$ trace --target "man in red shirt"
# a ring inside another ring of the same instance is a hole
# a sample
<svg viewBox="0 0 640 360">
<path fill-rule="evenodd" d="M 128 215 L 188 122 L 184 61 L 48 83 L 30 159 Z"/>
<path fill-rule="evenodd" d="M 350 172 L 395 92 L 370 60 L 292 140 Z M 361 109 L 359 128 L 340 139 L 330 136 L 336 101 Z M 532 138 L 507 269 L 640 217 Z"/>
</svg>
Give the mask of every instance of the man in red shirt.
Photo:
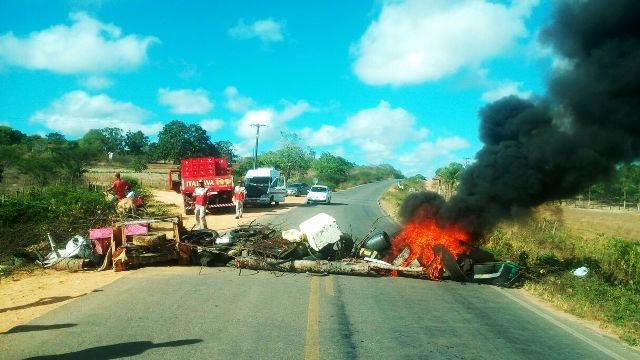
<svg viewBox="0 0 640 360">
<path fill-rule="evenodd" d="M 114 177 L 115 179 L 110 188 L 106 189 L 109 191 L 115 189 L 116 193 L 115 194 L 116 201 L 122 199 L 126 196 L 126 191 L 130 188 L 130 184 L 120 178 L 120 173 L 115 173 Z"/>
<path fill-rule="evenodd" d="M 207 201 L 207 193 L 208 189 L 204 187 L 204 181 L 199 179 L 198 186 L 194 190 L 193 194 L 195 205 L 195 221 L 196 229 L 207 229 L 206 217 L 205 217 Z"/>
</svg>

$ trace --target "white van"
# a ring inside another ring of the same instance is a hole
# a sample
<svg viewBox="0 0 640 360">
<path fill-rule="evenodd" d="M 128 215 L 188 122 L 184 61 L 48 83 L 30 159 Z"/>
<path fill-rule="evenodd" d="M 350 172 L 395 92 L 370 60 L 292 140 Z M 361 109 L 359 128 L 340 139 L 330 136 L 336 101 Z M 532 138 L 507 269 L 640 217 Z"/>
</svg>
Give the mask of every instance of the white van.
<svg viewBox="0 0 640 360">
<path fill-rule="evenodd" d="M 272 168 L 258 168 L 247 171 L 244 179 L 244 183 L 247 193 L 245 204 L 262 204 L 269 205 L 273 203 L 278 204 L 285 201 L 286 189 L 282 186 L 280 186 L 280 172 Z"/>
</svg>

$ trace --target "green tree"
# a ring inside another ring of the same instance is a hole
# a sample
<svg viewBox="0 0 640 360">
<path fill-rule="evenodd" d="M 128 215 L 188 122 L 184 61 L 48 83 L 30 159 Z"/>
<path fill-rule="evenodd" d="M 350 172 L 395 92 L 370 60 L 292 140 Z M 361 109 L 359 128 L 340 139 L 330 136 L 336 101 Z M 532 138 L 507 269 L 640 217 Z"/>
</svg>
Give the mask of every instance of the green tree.
<svg viewBox="0 0 640 360">
<path fill-rule="evenodd" d="M 65 145 L 68 141 L 63 135 L 57 132 L 53 132 L 46 135 L 47 144 L 49 145 L 58 146 Z"/>
<path fill-rule="evenodd" d="M 262 164 L 278 168 L 287 180 L 293 177 L 304 177 L 309 170 L 314 159 L 314 152 L 308 148 L 304 148 L 301 144 L 301 139 L 297 134 L 293 133 L 281 132 L 282 139 L 277 150 L 264 153 L 260 158 Z"/>
<path fill-rule="evenodd" d="M 105 149 L 107 152 L 120 153 L 120 154 L 124 153 L 125 147 L 125 137 L 121 128 L 104 128 L 99 131 L 104 135 L 105 141 Z"/>
<path fill-rule="evenodd" d="M 125 138 L 125 144 L 128 149 L 129 153 L 135 155 L 140 155 L 144 153 L 144 149 L 148 147 L 150 142 L 148 137 L 141 131 L 131 132 L 133 131 L 127 131 Z"/>
<path fill-rule="evenodd" d="M 627 201 L 632 200 L 638 200 L 640 189 L 640 165 L 630 164 L 626 163 L 619 166 L 616 172 L 615 180 L 622 193 L 623 199 L 623 206 L 626 210 Z"/>
<path fill-rule="evenodd" d="M 12 129 L 11 127 L 5 126 L 0 126 L 0 145 L 10 145 L 19 144 L 26 139 L 27 136 L 23 133 L 17 130 Z"/>
<path fill-rule="evenodd" d="M 55 176 L 55 172 L 58 166 L 50 159 L 49 155 L 38 155 L 36 156 L 29 156 L 20 160 L 16 165 L 16 167 L 20 172 L 29 176 L 32 180 L 34 185 L 42 187 L 50 183 Z"/>
<path fill-rule="evenodd" d="M 327 152 L 323 152 L 318 159 L 313 162 L 313 167 L 321 181 L 326 182 L 334 186 L 336 186 L 346 181 L 349 175 L 349 171 L 354 167 L 354 164 L 339 156 L 333 155 Z"/>
<path fill-rule="evenodd" d="M 71 143 L 67 146 L 55 149 L 52 154 L 51 160 L 55 165 L 55 173 L 63 180 L 73 185 L 81 182 L 83 174 L 87 172 L 86 168 L 91 164 L 98 154 L 94 148 L 85 148 L 81 147 L 76 143 Z"/>
<path fill-rule="evenodd" d="M 240 176 L 242 177 L 246 174 L 248 170 L 253 169 L 253 157 L 243 157 L 238 160 L 234 165 L 234 172 L 236 176 Z M 256 165 L 259 167 L 264 165 L 261 162 L 260 158 L 259 158 Z"/>
<path fill-rule="evenodd" d="M 460 176 L 464 170 L 464 166 L 461 164 L 456 162 L 452 162 L 446 167 L 440 168 L 436 170 L 436 175 L 442 178 L 441 180 L 445 186 L 445 198 L 450 197 L 453 193 L 457 184 L 460 180 Z"/>
<path fill-rule="evenodd" d="M 106 145 L 107 141 L 106 137 L 103 132 L 99 129 L 91 129 L 81 138 L 79 140 L 79 145 L 84 148 L 93 148 L 101 152 L 106 152 Z"/>
<path fill-rule="evenodd" d="M 158 140 L 155 151 L 157 158 L 165 160 L 170 160 L 177 164 L 184 158 L 209 156 L 219 156 L 218 150 L 211 142 L 211 140 L 204 129 L 198 125 L 193 124 L 187 125 L 183 122 L 178 120 L 174 120 L 165 125 L 158 135 Z"/>
<path fill-rule="evenodd" d="M 41 153 L 46 151 L 47 147 L 47 140 L 39 135 L 30 135 L 25 139 L 21 142 L 26 146 L 26 149 L 30 152 L 37 153 Z"/>
<path fill-rule="evenodd" d="M 229 164 L 235 163 L 238 159 L 238 155 L 235 153 L 233 145 L 229 140 L 225 140 L 223 141 L 218 141 L 212 144 L 217 150 L 219 156 L 226 158 Z"/>
</svg>

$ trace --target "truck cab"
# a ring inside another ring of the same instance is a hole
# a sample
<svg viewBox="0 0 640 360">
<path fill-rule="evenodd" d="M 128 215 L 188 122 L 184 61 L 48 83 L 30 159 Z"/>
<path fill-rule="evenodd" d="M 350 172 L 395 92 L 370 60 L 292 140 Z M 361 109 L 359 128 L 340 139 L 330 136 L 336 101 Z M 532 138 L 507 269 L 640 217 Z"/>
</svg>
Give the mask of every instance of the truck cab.
<svg viewBox="0 0 640 360">
<path fill-rule="evenodd" d="M 260 204 L 265 205 L 278 204 L 285 201 L 286 189 L 280 185 L 280 172 L 272 168 L 260 168 L 249 170 L 245 176 L 244 183 L 246 189 L 247 195 L 244 203 L 254 205 Z"/>
</svg>

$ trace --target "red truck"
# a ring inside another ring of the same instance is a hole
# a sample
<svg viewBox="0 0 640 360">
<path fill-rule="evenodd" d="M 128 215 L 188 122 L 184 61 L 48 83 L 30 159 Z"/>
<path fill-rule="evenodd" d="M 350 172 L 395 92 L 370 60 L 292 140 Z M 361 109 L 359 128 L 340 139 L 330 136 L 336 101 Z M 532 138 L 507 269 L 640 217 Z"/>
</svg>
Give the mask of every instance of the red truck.
<svg viewBox="0 0 640 360">
<path fill-rule="evenodd" d="M 193 198 L 193 191 L 198 185 L 198 180 L 203 180 L 205 185 L 208 189 L 208 200 L 207 209 L 210 211 L 216 208 L 234 207 L 233 194 L 234 186 L 232 169 L 227 165 L 227 159 L 223 158 L 209 157 L 193 158 L 181 160 L 180 169 L 173 169 L 169 171 L 168 183 L 169 189 L 181 193 L 183 198 L 184 211 L 186 215 L 190 215 L 194 214 L 195 206 Z"/>
</svg>

